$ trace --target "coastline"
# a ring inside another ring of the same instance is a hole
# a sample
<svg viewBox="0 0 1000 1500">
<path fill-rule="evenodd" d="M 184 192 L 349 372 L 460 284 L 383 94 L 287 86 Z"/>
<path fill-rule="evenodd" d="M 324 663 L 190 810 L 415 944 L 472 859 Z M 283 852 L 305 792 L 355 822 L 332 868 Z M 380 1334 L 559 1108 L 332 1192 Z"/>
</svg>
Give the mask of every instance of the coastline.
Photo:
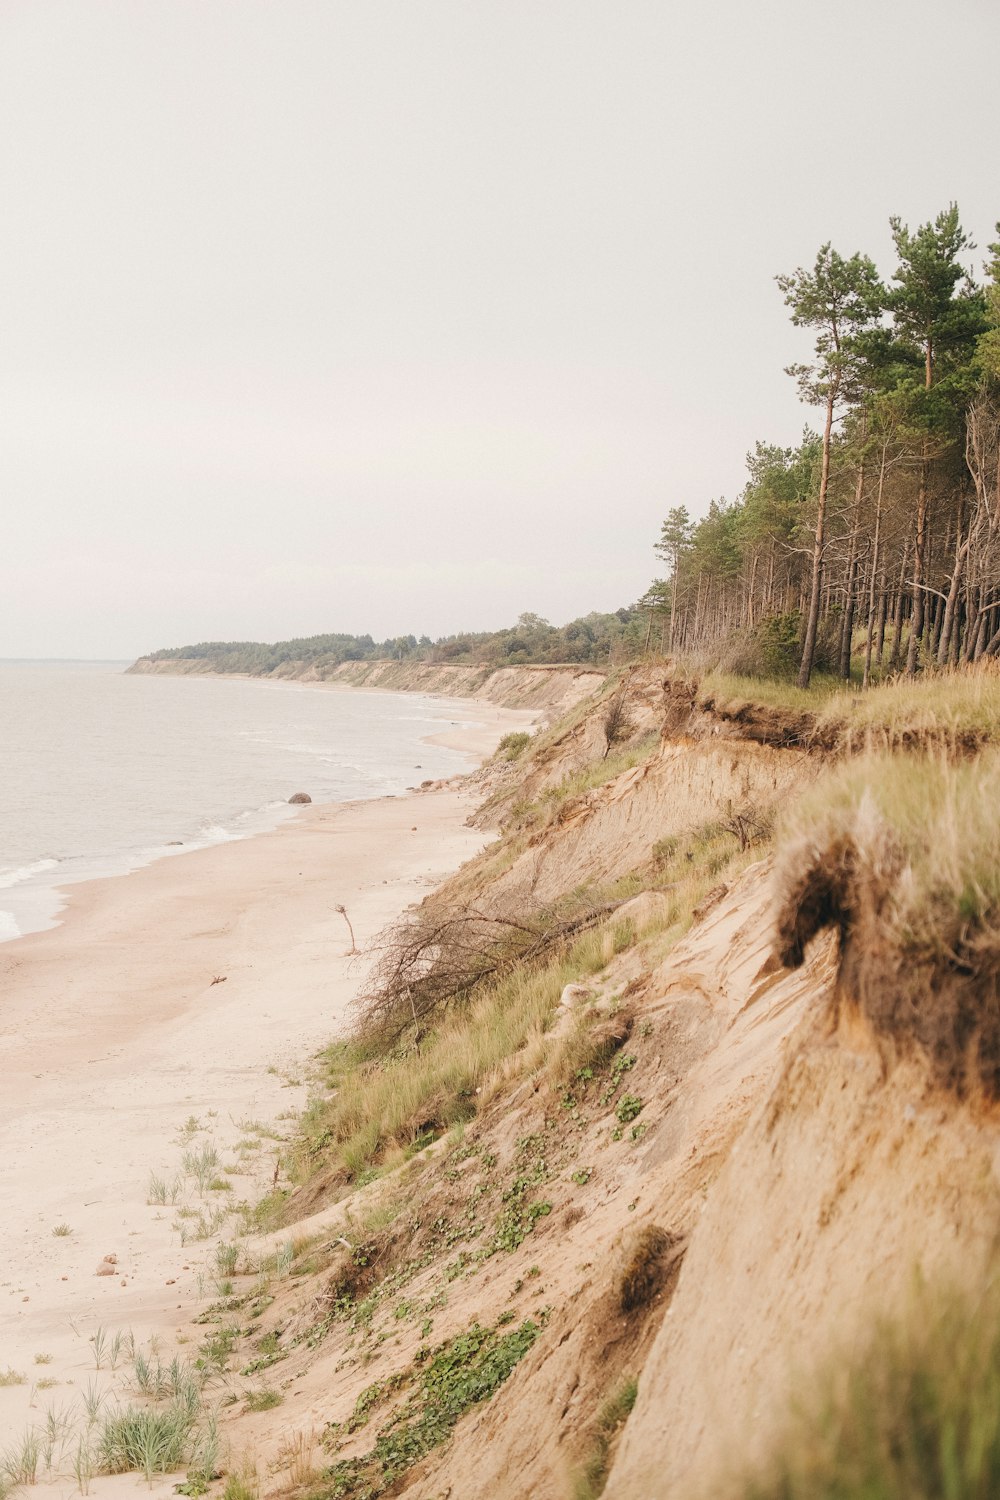
<svg viewBox="0 0 1000 1500">
<path fill-rule="evenodd" d="M 422 779 L 443 780 L 462 774 L 492 752 L 503 728 L 522 727 L 537 720 L 537 712 L 504 710 L 484 700 L 438 698 L 431 707 L 428 695 L 420 695 L 421 709 L 403 709 L 406 753 L 396 756 L 391 770 L 365 787 L 365 777 L 352 776 L 357 749 L 346 749 L 346 778 L 330 777 L 323 762 L 279 773 L 272 783 L 258 781 L 242 803 L 225 796 L 206 801 L 204 786 L 191 804 L 177 803 L 172 820 L 129 830 L 132 836 L 112 843 L 64 847 L 51 827 L 33 851 L 22 847 L 0 872 L 0 945 L 59 925 L 66 911 L 69 892 L 92 881 L 125 876 L 156 862 L 232 841 L 244 841 L 293 821 L 299 811 L 285 799 L 302 785 L 318 804 L 402 795 Z M 262 685 L 308 692 L 325 684 L 281 681 Z M 367 714 L 365 689 L 361 689 L 348 724 Z M 402 693 L 373 689 L 372 696 L 404 702 Z M 423 717 L 426 706 L 426 733 L 414 733 L 413 712 Z M 426 769 L 406 766 L 407 761 L 431 763 Z M 373 721 L 379 722 L 382 709 L 372 708 Z M 231 675 L 225 681 L 254 681 Z M 348 696 L 357 699 L 359 690 L 350 689 Z"/>
<path fill-rule="evenodd" d="M 269 832 L 155 861 L 129 874 L 72 885 L 58 926 L 0 944 L 0 1062 L 6 1082 L 0 1106 L 0 1145 L 5 1161 L 8 1212 L 0 1219 L 2 1365 L 26 1376 L 24 1384 L 0 1385 L 0 1449 L 13 1444 L 52 1405 L 71 1405 L 90 1380 L 125 1400 L 122 1371 L 95 1370 L 93 1337 L 98 1329 L 130 1329 L 139 1345 L 155 1336 L 165 1357 L 195 1357 L 202 1332 L 189 1324 L 215 1293 L 214 1245 L 239 1234 L 233 1214 L 204 1238 L 180 1236 L 244 1197 L 252 1202 L 272 1184 L 283 1118 L 305 1106 L 307 1060 L 337 1033 L 366 970 L 365 951 L 377 933 L 489 841 L 464 823 L 479 798 L 459 780 L 421 792 L 350 803 L 313 804 Z M 182 1171 L 184 1142 L 217 1151 L 226 1191 L 196 1190 L 186 1178 L 177 1204 L 148 1204 L 151 1173 L 171 1181 Z M 508 729 L 534 716 L 477 703 L 477 725 L 446 733 L 453 746 L 479 762 Z M 92 1494 L 149 1494 L 141 1475 L 94 1479 Z M 354 957 L 339 903 L 347 908 L 362 955 Z M 96 1274 L 103 1257 L 114 1255 L 113 1273 Z M 170 1493 L 170 1481 L 156 1481 L 152 1492 Z"/>
</svg>

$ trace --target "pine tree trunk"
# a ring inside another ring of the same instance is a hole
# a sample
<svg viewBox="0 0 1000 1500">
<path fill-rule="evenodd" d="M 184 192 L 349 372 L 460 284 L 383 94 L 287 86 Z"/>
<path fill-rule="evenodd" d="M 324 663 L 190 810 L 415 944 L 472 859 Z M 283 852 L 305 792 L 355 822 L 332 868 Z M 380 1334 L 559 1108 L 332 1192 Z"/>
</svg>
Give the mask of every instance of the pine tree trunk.
<svg viewBox="0 0 1000 1500">
<path fill-rule="evenodd" d="M 850 678 L 851 653 L 856 602 L 857 563 L 858 543 L 865 474 L 865 461 L 863 456 L 859 464 L 854 501 L 854 510 L 848 562 L 846 572 L 846 588 L 839 651 L 839 675 L 847 682 Z M 862 425 L 862 439 L 866 438 L 867 424 Z"/>
<path fill-rule="evenodd" d="M 893 639 L 889 661 L 889 668 L 890 672 L 898 670 L 901 658 L 901 649 L 902 633 L 905 609 L 905 574 L 909 549 L 907 545 L 904 549 L 900 572 L 899 582 L 895 602 Z"/>
<path fill-rule="evenodd" d="M 830 469 L 830 459 L 835 393 L 832 385 L 827 398 L 822 454 L 822 462 L 813 553 L 809 605 L 805 638 L 798 679 L 798 686 L 803 689 L 808 688 L 815 656 L 822 582 L 823 555 L 825 538 L 825 518 Z"/>
<path fill-rule="evenodd" d="M 884 654 L 885 635 L 888 613 L 888 592 L 883 581 L 879 594 L 878 615 L 878 620 L 876 632 L 876 659 L 880 669 L 882 666 Z"/>
<path fill-rule="evenodd" d="M 947 661 L 953 632 L 955 627 L 955 617 L 964 570 L 968 557 L 970 540 L 968 537 L 958 550 L 944 613 L 944 618 L 937 650 L 937 664 L 942 667 Z"/>
<path fill-rule="evenodd" d="M 907 676 L 915 676 L 919 641 L 924 632 L 926 618 L 924 584 L 924 571 L 926 547 L 929 460 L 926 455 L 926 444 L 921 467 L 916 522 L 913 567 L 913 600 L 906 666 Z"/>
<path fill-rule="evenodd" d="M 869 682 L 875 629 L 875 599 L 880 559 L 880 543 L 882 504 L 886 463 L 886 445 L 883 441 L 880 463 L 876 500 L 875 526 L 869 585 L 867 631 L 863 675 L 863 687 L 867 687 Z M 879 607 L 882 618 L 882 630 L 884 634 L 885 590 L 883 581 Z M 878 654 L 881 662 L 881 641 Z"/>
<path fill-rule="evenodd" d="M 973 661 L 976 641 L 979 633 L 982 614 L 982 594 L 977 584 L 969 588 L 967 592 L 968 607 L 961 653 L 961 660 L 967 663 Z"/>
</svg>

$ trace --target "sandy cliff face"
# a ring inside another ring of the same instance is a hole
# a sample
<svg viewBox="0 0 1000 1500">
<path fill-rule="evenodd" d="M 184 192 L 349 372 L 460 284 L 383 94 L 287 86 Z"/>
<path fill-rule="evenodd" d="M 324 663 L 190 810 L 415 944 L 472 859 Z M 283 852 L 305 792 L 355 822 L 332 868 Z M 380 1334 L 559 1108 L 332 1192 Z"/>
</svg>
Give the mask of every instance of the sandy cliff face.
<svg viewBox="0 0 1000 1500">
<path fill-rule="evenodd" d="M 583 666 L 523 666 L 499 667 L 411 662 L 346 662 L 328 669 L 318 669 L 313 663 L 289 661 L 269 676 L 274 679 L 333 684 L 391 691 L 410 691 L 454 697 L 482 698 L 502 706 L 563 712 L 598 689 L 605 680 L 605 673 Z M 141 657 L 128 670 L 133 673 L 163 675 L 214 675 L 211 666 L 200 658 L 153 660 Z"/>
<path fill-rule="evenodd" d="M 497 668 L 425 663 L 343 663 L 325 679 L 361 687 L 433 693 L 446 696 L 484 698 L 501 706 L 564 711 L 596 691 L 605 679 L 605 673 L 586 667 L 513 666 Z"/>
<path fill-rule="evenodd" d="M 916 1285 L 977 1284 L 996 1243 L 1000 1214 L 996 1127 L 934 1091 L 920 1062 L 896 1065 L 888 1075 L 871 1036 L 846 1020 L 833 1032 L 826 1028 L 821 992 L 774 1070 L 763 1075 L 760 1095 L 708 1195 L 690 1243 L 673 1303 L 643 1366 L 636 1406 L 626 1427 L 605 1494 L 619 1500 L 647 1495 L 682 1496 L 728 1493 L 727 1480 L 767 1461 L 796 1399 L 836 1357 L 862 1346 L 877 1318 L 906 1313 Z"/>
<path fill-rule="evenodd" d="M 829 951 L 817 952 L 806 971 L 777 977 L 766 974 L 769 898 L 767 868 L 755 867 L 666 960 L 640 980 L 628 1050 L 638 1058 L 628 1075 L 629 1093 L 646 1101 L 640 1142 L 614 1141 L 614 1114 L 597 1115 L 579 1146 L 579 1160 L 594 1164 L 592 1178 L 529 1249 L 557 1306 L 543 1337 L 490 1405 L 457 1431 L 451 1450 L 403 1489 L 404 1494 L 569 1496 L 601 1404 L 626 1377 L 637 1377 L 643 1402 L 625 1428 L 641 1457 L 634 1474 L 623 1471 L 619 1493 L 639 1498 L 689 1493 L 664 1486 L 664 1449 L 673 1449 L 672 1419 L 668 1423 L 651 1360 L 676 1318 L 680 1286 L 691 1281 L 686 1262 L 699 1242 L 721 1173 L 781 1064 L 788 1039 L 831 981 Z M 671 1245 L 655 1273 L 648 1304 L 626 1311 L 622 1308 L 622 1276 L 632 1248 L 649 1225 L 663 1230 Z M 720 1390 L 720 1368 L 707 1364 L 711 1391 Z M 629 968 L 627 958 L 608 977 L 613 989 Z"/>
<path fill-rule="evenodd" d="M 507 872 L 494 882 L 494 893 L 509 903 L 548 902 L 590 879 L 615 880 L 649 861 L 658 843 L 707 823 L 763 807 L 793 788 L 810 772 L 808 758 L 803 752 L 777 751 L 765 746 L 710 742 L 666 741 L 645 761 L 605 785 L 564 800 L 549 825 L 535 835 Z"/>
<path fill-rule="evenodd" d="M 389 1224 L 365 1251 L 364 1314 L 329 1312 L 346 1271 L 323 1268 L 282 1291 L 254 1336 L 288 1341 L 280 1412 L 238 1419 L 233 1436 L 266 1452 L 291 1428 L 328 1436 L 316 1463 L 374 1463 L 376 1432 L 391 1447 L 430 1351 L 476 1328 L 531 1328 L 530 1343 L 489 1398 L 471 1404 L 445 1440 L 389 1476 L 380 1492 L 417 1497 L 565 1497 L 602 1491 L 574 1488 L 601 1439 L 601 1407 L 630 1379 L 639 1383 L 632 1415 L 604 1444 L 610 1500 L 696 1500 L 740 1495 L 743 1476 L 771 1453 L 795 1397 L 840 1350 L 859 1347 L 875 1315 L 904 1309 L 917 1277 L 931 1284 L 979 1277 L 1000 1232 L 1000 1138 L 994 1112 L 961 1102 L 935 1085 L 919 1052 L 897 1057 L 871 1033 L 842 987 L 836 936 L 821 932 L 794 972 L 774 960 L 775 880 L 767 857 L 720 884 L 686 935 L 675 942 L 674 891 L 706 828 L 732 841 L 814 778 L 818 762 L 773 726 L 743 739 L 739 725 L 693 706 L 691 695 L 647 671 L 630 682 L 636 763 L 600 779 L 605 696 L 538 741 L 517 766 L 495 766 L 492 811 L 509 836 L 455 877 L 440 898 L 516 911 L 567 900 L 583 886 L 642 888 L 668 846 L 681 875 L 620 905 L 574 1008 L 552 1006 L 540 1031 L 478 1088 L 479 1109 L 460 1136 L 445 1136 L 397 1173 L 330 1203 L 323 1184 L 301 1202 L 313 1215 L 295 1229 L 337 1256 L 379 1204 L 393 1201 Z M 597 784 L 557 797 L 567 779 L 587 773 Z M 600 1061 L 586 1062 L 585 1036 L 604 1038 Z M 312 1346 L 296 1343 L 297 1330 L 319 1329 Z"/>
</svg>

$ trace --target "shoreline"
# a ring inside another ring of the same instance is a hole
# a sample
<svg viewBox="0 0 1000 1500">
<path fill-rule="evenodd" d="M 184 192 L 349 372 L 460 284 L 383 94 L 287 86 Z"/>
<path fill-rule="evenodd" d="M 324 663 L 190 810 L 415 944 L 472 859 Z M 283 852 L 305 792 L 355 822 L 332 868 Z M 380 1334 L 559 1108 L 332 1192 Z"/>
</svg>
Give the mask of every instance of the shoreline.
<svg viewBox="0 0 1000 1500">
<path fill-rule="evenodd" d="M 303 810 L 280 799 L 258 807 L 246 807 L 218 824 L 216 837 L 188 835 L 141 847 L 127 847 L 112 853 L 95 854 L 75 853 L 56 860 L 40 855 L 0 889 L 0 949 L 25 937 L 57 929 L 67 917 L 74 891 L 93 882 L 126 877 L 161 861 L 210 850 L 228 842 L 247 842 L 295 821 Z M 416 694 L 412 697 L 434 697 L 464 719 L 418 738 L 415 744 L 450 750 L 466 763 L 435 779 L 447 780 L 477 766 L 493 752 L 502 728 L 525 728 L 538 721 L 538 711 L 503 709 L 486 700 L 451 698 L 441 694 Z M 391 689 L 355 688 L 348 684 L 280 680 L 277 685 L 308 690 L 328 687 L 355 692 L 404 697 Z M 312 806 L 337 806 L 352 801 L 376 800 L 382 796 L 404 797 L 420 788 L 412 785 L 393 792 L 376 792 L 374 797 L 352 796 L 331 799 L 315 795 Z M 228 681 L 256 681 L 243 674 L 214 674 Z M 206 814 L 206 820 L 216 829 L 214 814 Z"/>
<path fill-rule="evenodd" d="M 335 1036 L 363 979 L 373 937 L 490 840 L 464 822 L 480 798 L 462 779 L 427 790 L 354 802 L 312 804 L 271 831 L 161 859 L 128 874 L 73 884 L 59 925 L 0 944 L 0 1062 L 6 1083 L 0 1103 L 0 1145 L 5 1161 L 8 1209 L 0 1224 L 0 1367 L 25 1375 L 24 1384 L 0 1384 L 0 1450 L 17 1444 L 27 1427 L 43 1424 L 47 1406 L 76 1408 L 89 1381 L 127 1403 L 124 1370 L 95 1369 L 94 1334 L 131 1329 L 138 1347 L 155 1337 L 165 1359 L 195 1357 L 204 1332 L 190 1323 L 216 1292 L 215 1245 L 241 1236 L 234 1202 L 255 1202 L 276 1180 L 280 1142 L 307 1101 L 307 1060 Z M 477 761 L 528 714 L 484 705 L 490 722 L 448 733 Z M 93 1495 L 138 1496 L 151 1493 L 141 1475 L 93 1479 Z M 184 1171 L 185 1153 L 216 1152 L 219 1188 L 197 1183 Z M 175 1202 L 147 1203 L 153 1178 L 181 1185 Z M 354 957 L 338 903 L 346 906 L 362 954 Z M 153 1493 L 171 1493 L 173 1478 L 154 1481 Z M 60 1495 L 76 1487 L 62 1472 Z"/>
</svg>

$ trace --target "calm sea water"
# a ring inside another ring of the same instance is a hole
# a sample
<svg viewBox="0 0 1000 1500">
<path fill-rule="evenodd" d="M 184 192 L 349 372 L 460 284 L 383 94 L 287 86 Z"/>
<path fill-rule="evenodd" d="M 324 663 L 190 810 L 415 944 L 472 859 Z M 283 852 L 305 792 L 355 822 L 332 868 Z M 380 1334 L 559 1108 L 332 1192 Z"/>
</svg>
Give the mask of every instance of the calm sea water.
<svg viewBox="0 0 1000 1500">
<path fill-rule="evenodd" d="M 336 691 L 299 684 L 188 677 L 124 676 L 125 663 L 0 662 L 0 942 L 54 924 L 61 906 L 56 888 L 79 880 L 126 872 L 159 857 L 260 832 L 295 814 L 286 798 L 302 789 L 318 803 L 398 794 L 419 781 L 448 775 L 469 766 L 464 755 L 425 743 L 425 737 L 470 720 L 469 705 L 420 695 Z"/>
</svg>

